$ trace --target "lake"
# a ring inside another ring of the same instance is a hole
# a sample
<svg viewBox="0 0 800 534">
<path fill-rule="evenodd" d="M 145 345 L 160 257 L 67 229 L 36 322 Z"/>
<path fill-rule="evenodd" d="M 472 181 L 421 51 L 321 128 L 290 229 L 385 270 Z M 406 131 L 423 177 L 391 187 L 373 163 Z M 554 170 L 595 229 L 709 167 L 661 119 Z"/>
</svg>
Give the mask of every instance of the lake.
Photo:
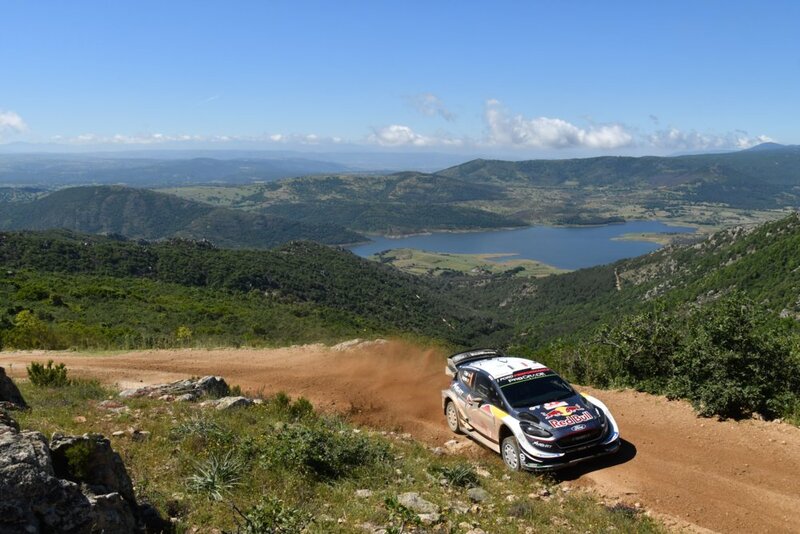
<svg viewBox="0 0 800 534">
<path fill-rule="evenodd" d="M 398 238 L 377 237 L 368 243 L 352 247 L 352 251 L 359 256 L 366 257 L 388 249 L 410 248 L 443 253 L 477 254 L 496 253 L 520 258 L 537 260 L 556 267 L 571 270 L 603 264 L 648 253 L 661 247 L 656 243 L 641 241 L 613 240 L 613 238 L 630 233 L 692 233 L 696 229 L 689 227 L 670 226 L 658 221 L 630 221 L 622 224 L 588 227 L 559 227 L 535 226 L 518 229 L 460 233 L 442 232 Z"/>
</svg>

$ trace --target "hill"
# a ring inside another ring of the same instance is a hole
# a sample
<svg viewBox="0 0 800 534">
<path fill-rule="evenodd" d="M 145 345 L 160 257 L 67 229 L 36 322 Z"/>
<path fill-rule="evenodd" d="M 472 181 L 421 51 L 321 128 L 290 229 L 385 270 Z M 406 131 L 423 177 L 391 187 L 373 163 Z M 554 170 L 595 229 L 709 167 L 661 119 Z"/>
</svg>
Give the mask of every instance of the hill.
<svg viewBox="0 0 800 534">
<path fill-rule="evenodd" d="M 325 223 L 304 223 L 270 215 L 248 213 L 208 205 L 153 191 L 115 186 L 90 186 L 63 189 L 27 202 L 6 203 L 0 216 L 0 230 L 41 230 L 60 228 L 95 234 L 117 234 L 131 238 L 154 240 L 175 237 L 210 240 L 218 246 L 234 248 L 266 248 L 293 240 L 306 239 L 331 244 L 351 243 L 365 240 L 362 236 L 339 226 Z"/>
<path fill-rule="evenodd" d="M 658 188 L 681 195 L 684 201 L 721 203 L 740 208 L 774 208 L 799 204 L 796 187 L 800 185 L 800 146 L 770 146 L 766 148 L 729 153 L 666 157 L 602 157 L 579 159 L 518 161 L 476 160 L 440 171 L 438 174 L 474 183 L 581 189 L 603 187 L 630 189 Z"/>
<path fill-rule="evenodd" d="M 176 158 L 156 158 L 73 155 L 33 154 L 0 154 L 0 184 L 29 185 L 48 187 L 71 185 L 104 184 L 125 184 L 138 187 L 216 183 L 249 183 L 257 181 L 267 181 L 319 173 L 348 172 L 354 169 L 343 164 L 298 157 L 281 157 L 270 159 L 250 157 L 229 159 L 206 157 Z"/>
<path fill-rule="evenodd" d="M 332 223 L 360 232 L 387 234 L 398 234 L 442 230 L 505 228 L 526 225 L 521 219 L 459 204 L 466 202 L 496 201 L 504 198 L 505 193 L 498 186 L 472 183 L 439 175 L 412 172 L 405 172 L 382 176 L 331 175 L 299 178 L 270 183 L 231 187 L 204 186 L 200 187 L 170 188 L 163 191 L 186 198 L 220 206 L 276 215 L 307 223 Z"/>
<path fill-rule="evenodd" d="M 63 347 L 74 343 L 113 347 L 151 343 L 177 344 L 176 329 L 187 324 L 198 338 L 258 344 L 305 341 L 363 335 L 411 333 L 466 344 L 489 340 L 508 326 L 449 297 L 448 281 L 419 278 L 344 251 L 309 242 L 293 242 L 272 250 L 223 250 L 205 243 L 177 240 L 161 243 L 136 242 L 60 231 L 0 234 L 0 262 L 5 272 L 0 283 L 0 310 L 5 310 L 0 327 L 8 330 L 6 342 L 19 346 L 26 331 L 19 329 L 18 314 L 24 310 L 32 311 L 52 337 L 31 335 L 30 343 Z"/>
</svg>

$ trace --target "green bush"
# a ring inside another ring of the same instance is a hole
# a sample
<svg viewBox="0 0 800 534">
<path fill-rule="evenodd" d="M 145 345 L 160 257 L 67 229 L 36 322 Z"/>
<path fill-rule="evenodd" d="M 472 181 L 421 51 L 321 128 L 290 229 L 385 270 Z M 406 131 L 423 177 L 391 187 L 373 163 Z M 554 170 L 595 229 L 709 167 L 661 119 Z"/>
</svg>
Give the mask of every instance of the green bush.
<svg viewBox="0 0 800 534">
<path fill-rule="evenodd" d="M 245 513 L 235 509 L 242 520 L 237 520 L 238 527 L 237 531 L 242 534 L 293 534 L 301 532 L 310 524 L 313 519 L 311 515 L 299 509 L 290 506 L 279 499 L 271 496 L 262 499 L 259 503 Z"/>
<path fill-rule="evenodd" d="M 606 371 L 620 384 L 653 393 L 659 393 L 665 388 L 673 372 L 673 357 L 681 342 L 681 335 L 674 316 L 667 314 L 661 305 L 649 311 L 626 317 L 614 328 L 603 327 L 598 331 L 597 342 L 606 349 L 604 354 Z"/>
<path fill-rule="evenodd" d="M 316 421 L 309 425 L 295 423 L 283 427 L 273 438 L 274 442 L 268 445 L 264 459 L 269 463 L 296 471 L 324 480 L 333 480 L 347 476 L 355 469 L 361 467 L 372 467 L 389 461 L 389 450 L 384 443 L 370 438 L 341 425 L 329 425 L 327 421 Z"/>
<path fill-rule="evenodd" d="M 33 362 L 27 366 L 28 377 L 31 383 L 37 386 L 44 387 L 61 387 L 69 385 L 70 381 L 67 377 L 67 369 L 64 363 L 60 363 L 54 366 L 53 360 L 49 360 L 45 366 L 37 362 Z"/>
<path fill-rule="evenodd" d="M 793 409 L 800 391 L 800 365 L 792 353 L 791 341 L 779 322 L 749 300 L 739 295 L 733 295 L 694 314 L 690 320 L 685 344 L 674 356 L 675 369 L 666 391 L 671 398 L 687 398 L 701 415 L 738 418 L 757 413 L 769 418 L 786 414 Z"/>
</svg>

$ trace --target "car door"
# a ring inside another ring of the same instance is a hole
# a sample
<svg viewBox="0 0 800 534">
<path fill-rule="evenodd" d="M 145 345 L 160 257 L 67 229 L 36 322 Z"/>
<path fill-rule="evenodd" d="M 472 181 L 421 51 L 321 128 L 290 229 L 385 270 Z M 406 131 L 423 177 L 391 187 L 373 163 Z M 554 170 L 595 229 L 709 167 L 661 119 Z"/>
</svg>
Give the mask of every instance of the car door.
<svg viewBox="0 0 800 534">
<path fill-rule="evenodd" d="M 500 401 L 495 389 L 490 378 L 482 372 L 476 372 L 473 383 L 474 385 L 472 392 L 467 400 L 466 409 L 467 418 L 468 422 L 474 429 L 485 437 L 497 443 L 499 438 L 498 434 L 499 424 L 496 415 L 497 415 Z"/>
<path fill-rule="evenodd" d="M 471 369 L 462 369 L 458 371 L 457 379 L 451 388 L 456 394 L 456 404 L 465 421 L 467 420 L 467 409 L 469 401 L 471 398 L 473 384 L 475 377 L 475 371 Z"/>
</svg>

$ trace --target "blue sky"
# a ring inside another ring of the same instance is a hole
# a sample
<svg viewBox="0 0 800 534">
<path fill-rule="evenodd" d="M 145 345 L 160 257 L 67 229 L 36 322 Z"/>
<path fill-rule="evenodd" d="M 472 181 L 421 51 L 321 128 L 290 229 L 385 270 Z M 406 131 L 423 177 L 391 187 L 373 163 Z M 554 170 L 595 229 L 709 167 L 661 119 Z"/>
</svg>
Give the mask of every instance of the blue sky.
<svg viewBox="0 0 800 534">
<path fill-rule="evenodd" d="M 0 0 L 0 142 L 56 143 L 72 147 L 110 145 L 120 148 L 257 146 L 267 148 L 409 150 L 547 157 L 582 155 L 666 153 L 744 147 L 766 140 L 799 144 L 800 105 L 800 3 L 740 1 L 644 2 L 471 2 L 467 1 L 411 2 L 204 2 L 198 1 L 30 2 Z"/>
</svg>

